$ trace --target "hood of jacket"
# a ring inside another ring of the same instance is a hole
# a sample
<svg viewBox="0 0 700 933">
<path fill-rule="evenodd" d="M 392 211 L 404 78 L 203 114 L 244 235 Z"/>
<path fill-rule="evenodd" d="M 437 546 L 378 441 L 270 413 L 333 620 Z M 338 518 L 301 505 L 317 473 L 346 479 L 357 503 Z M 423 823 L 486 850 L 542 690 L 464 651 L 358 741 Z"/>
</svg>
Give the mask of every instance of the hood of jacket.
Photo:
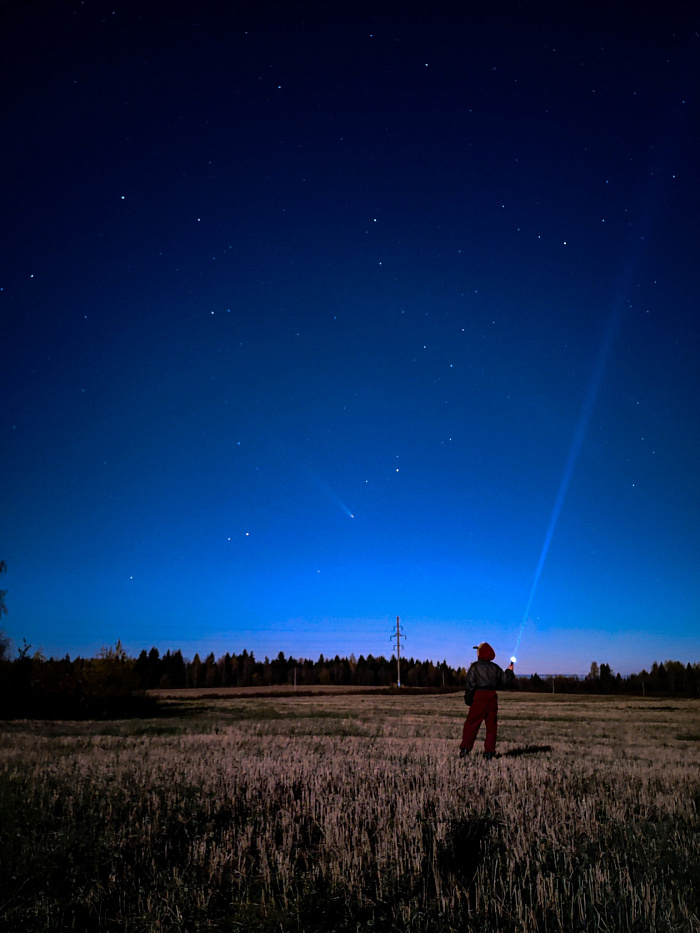
<svg viewBox="0 0 700 933">
<path fill-rule="evenodd" d="M 496 655 L 494 650 L 490 644 L 486 642 L 482 642 L 476 647 L 478 651 L 478 659 L 493 661 Z"/>
</svg>

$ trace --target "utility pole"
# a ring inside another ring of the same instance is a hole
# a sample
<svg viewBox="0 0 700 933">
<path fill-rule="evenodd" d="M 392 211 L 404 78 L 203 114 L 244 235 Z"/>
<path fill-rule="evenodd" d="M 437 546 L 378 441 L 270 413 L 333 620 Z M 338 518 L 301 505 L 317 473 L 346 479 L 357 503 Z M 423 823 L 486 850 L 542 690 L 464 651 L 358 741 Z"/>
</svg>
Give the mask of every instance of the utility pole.
<svg viewBox="0 0 700 933">
<path fill-rule="evenodd" d="M 401 684 L 400 669 L 400 656 L 401 640 L 402 638 L 406 639 L 407 637 L 403 632 L 400 625 L 399 616 L 396 616 L 396 632 L 390 637 L 390 641 L 396 641 L 397 667 L 397 685 L 400 689 Z"/>
</svg>

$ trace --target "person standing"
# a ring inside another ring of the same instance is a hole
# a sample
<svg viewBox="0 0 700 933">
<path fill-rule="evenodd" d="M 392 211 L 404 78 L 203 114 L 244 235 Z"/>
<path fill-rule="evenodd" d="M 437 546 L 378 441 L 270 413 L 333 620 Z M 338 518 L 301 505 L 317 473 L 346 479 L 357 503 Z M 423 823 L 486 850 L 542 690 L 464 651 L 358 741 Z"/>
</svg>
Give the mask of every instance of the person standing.
<svg viewBox="0 0 700 933">
<path fill-rule="evenodd" d="M 474 745 L 481 723 L 485 721 L 486 729 L 484 748 L 485 752 L 484 756 L 488 761 L 494 757 L 496 747 L 498 700 L 497 689 L 504 688 L 508 689 L 514 686 L 514 666 L 513 661 L 505 671 L 494 662 L 495 652 L 489 643 L 483 642 L 474 647 L 478 652 L 476 661 L 471 664 L 466 677 L 465 703 L 469 706 L 469 712 L 464 725 L 459 757 L 467 757 Z"/>
</svg>

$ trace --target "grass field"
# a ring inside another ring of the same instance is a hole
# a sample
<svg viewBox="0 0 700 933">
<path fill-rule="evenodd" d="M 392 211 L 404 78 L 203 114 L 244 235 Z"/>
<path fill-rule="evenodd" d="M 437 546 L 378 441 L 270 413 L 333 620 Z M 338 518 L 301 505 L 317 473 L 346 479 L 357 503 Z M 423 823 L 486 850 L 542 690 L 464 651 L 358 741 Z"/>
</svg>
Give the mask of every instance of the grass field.
<svg viewBox="0 0 700 933">
<path fill-rule="evenodd" d="M 700 931 L 700 705 L 698 701 L 517 694 L 501 694 L 498 760 L 456 758 L 465 711 L 461 695 L 386 696 L 327 694 L 315 696 L 254 696 L 239 694 L 163 699 L 164 714 L 157 719 L 96 723 L 0 723 L 0 928 L 4 931 L 122 930 L 127 931 L 430 931 L 679 931 Z"/>
</svg>

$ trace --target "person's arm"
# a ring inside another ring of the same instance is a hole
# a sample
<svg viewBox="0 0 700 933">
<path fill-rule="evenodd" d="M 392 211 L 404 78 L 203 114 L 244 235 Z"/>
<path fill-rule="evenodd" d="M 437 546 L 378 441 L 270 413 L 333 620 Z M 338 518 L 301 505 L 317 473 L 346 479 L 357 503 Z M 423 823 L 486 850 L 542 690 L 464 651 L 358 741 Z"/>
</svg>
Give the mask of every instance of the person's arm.
<svg viewBox="0 0 700 933">
<path fill-rule="evenodd" d="M 465 704 L 469 706 L 473 703 L 476 686 L 476 669 L 474 664 L 472 664 L 467 672 L 465 684 Z"/>
</svg>

